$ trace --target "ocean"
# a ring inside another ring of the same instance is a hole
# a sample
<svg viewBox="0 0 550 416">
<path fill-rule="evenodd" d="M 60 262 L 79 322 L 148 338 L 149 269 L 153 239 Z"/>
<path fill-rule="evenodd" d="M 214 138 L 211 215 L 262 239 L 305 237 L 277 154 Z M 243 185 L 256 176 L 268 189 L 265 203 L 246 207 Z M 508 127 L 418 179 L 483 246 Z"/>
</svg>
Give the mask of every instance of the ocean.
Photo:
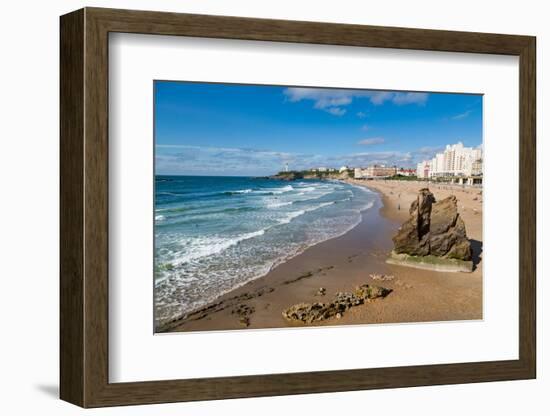
<svg viewBox="0 0 550 416">
<path fill-rule="evenodd" d="M 209 303 L 219 296 L 267 273 L 275 266 L 295 256 L 311 246 L 342 235 L 361 222 L 361 212 L 373 206 L 376 195 L 367 189 L 336 181 L 301 180 L 292 182 L 265 178 L 184 176 L 155 176 L 155 282 L 155 323 L 160 325 Z"/>
</svg>

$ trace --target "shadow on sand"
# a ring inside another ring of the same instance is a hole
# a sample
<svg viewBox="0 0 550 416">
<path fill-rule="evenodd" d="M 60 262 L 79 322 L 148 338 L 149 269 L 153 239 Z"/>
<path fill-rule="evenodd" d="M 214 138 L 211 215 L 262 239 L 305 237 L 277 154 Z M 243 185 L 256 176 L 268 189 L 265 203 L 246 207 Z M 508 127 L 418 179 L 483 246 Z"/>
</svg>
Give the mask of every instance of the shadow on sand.
<svg viewBox="0 0 550 416">
<path fill-rule="evenodd" d="M 472 250 L 472 259 L 474 266 L 474 270 L 477 269 L 479 263 L 480 263 L 481 259 L 481 255 L 483 251 L 483 243 L 480 241 L 472 239 L 470 239 L 471 246 Z"/>
</svg>

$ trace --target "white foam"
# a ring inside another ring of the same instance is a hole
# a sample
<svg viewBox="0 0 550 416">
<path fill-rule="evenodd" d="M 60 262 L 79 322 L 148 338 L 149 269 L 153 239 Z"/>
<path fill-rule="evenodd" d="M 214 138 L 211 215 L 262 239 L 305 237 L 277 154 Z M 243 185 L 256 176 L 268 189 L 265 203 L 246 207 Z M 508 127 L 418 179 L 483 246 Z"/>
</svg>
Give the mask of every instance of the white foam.
<svg viewBox="0 0 550 416">
<path fill-rule="evenodd" d="M 239 235 L 234 237 L 225 238 L 216 236 L 200 237 L 189 238 L 181 241 L 181 242 L 184 247 L 183 254 L 179 256 L 173 263 L 174 267 L 191 261 L 217 254 L 245 240 L 263 235 L 265 232 L 265 228 L 257 231 Z"/>
<path fill-rule="evenodd" d="M 281 194 L 295 190 L 293 189 L 295 188 L 291 185 L 287 185 L 279 188 L 266 188 L 261 191 L 266 191 L 271 192 L 274 194 Z"/>
<path fill-rule="evenodd" d="M 293 219 L 305 214 L 306 211 L 305 210 L 301 210 L 299 211 L 291 212 L 287 214 L 285 218 L 280 219 L 279 222 L 281 224 L 286 224 L 290 223 Z"/>
<path fill-rule="evenodd" d="M 326 206 L 333 205 L 334 203 L 334 201 L 329 201 L 331 202 L 324 202 L 314 207 L 310 208 L 309 208 L 305 211 L 309 212 L 314 211 L 318 209 L 322 208 Z"/>
<path fill-rule="evenodd" d="M 332 202 L 324 202 L 317 205 L 316 206 L 301 210 L 288 213 L 285 218 L 280 219 L 279 222 L 281 224 L 285 224 L 289 223 L 294 219 L 308 212 L 314 211 L 323 207 L 330 205 L 331 205 L 335 202 L 330 201 Z"/>
<path fill-rule="evenodd" d="M 286 202 L 268 203 L 266 206 L 267 208 L 272 209 L 285 206 L 292 204 L 292 201 L 288 201 L 290 202 Z"/>
<path fill-rule="evenodd" d="M 316 194 L 309 198 L 305 198 L 297 199 L 297 201 L 302 202 L 310 201 L 318 199 L 324 196 L 328 195 L 332 193 L 332 191 L 327 191 L 329 192 L 323 192 Z M 300 196 L 307 195 L 303 192 L 299 192 L 301 193 L 296 194 L 296 196 Z"/>
<path fill-rule="evenodd" d="M 161 215 L 156 215 L 155 217 L 155 221 L 163 221 L 165 218 L 165 216 Z"/>
<path fill-rule="evenodd" d="M 363 211 L 369 209 L 373 207 L 374 203 L 373 201 L 369 202 L 359 211 Z"/>
</svg>

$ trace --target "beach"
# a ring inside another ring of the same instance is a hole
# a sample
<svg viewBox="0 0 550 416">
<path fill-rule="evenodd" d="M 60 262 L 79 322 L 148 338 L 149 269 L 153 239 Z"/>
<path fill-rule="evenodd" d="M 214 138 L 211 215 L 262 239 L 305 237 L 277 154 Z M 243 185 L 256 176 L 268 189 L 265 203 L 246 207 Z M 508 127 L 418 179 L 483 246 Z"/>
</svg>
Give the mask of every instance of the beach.
<svg viewBox="0 0 550 416">
<path fill-rule="evenodd" d="M 379 180 L 363 181 L 348 179 L 349 184 L 370 189 L 376 192 L 372 207 L 362 211 L 359 223 L 342 235 L 318 243 L 271 269 L 267 274 L 230 291 L 182 317 L 162 325 L 157 332 L 203 331 L 218 330 L 303 327 L 303 323 L 292 323 L 283 318 L 282 311 L 297 303 L 328 302 L 336 292 L 353 291 L 355 287 L 364 284 L 382 286 L 393 291 L 388 295 L 351 308 L 340 316 L 315 322 L 307 326 L 328 325 L 398 323 L 482 319 L 482 193 L 480 188 L 420 183 L 422 182 Z M 472 273 L 438 272 L 388 264 L 384 261 L 393 246 L 391 238 L 408 216 L 408 209 L 420 189 L 427 186 L 438 201 L 452 194 L 457 197 L 459 213 L 463 220 L 473 249 L 474 269 Z M 388 276 L 387 280 L 375 280 L 376 275 Z M 320 288 L 326 289 L 320 294 Z"/>
</svg>

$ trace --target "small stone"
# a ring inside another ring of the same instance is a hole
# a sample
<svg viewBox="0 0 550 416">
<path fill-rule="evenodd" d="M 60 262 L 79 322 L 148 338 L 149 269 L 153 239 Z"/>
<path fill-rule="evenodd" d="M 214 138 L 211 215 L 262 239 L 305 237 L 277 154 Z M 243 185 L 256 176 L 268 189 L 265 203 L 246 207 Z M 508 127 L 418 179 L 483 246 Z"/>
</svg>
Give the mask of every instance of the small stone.
<svg viewBox="0 0 550 416">
<path fill-rule="evenodd" d="M 255 308 L 251 306 L 245 304 L 241 304 L 231 311 L 232 314 L 237 314 L 239 317 L 239 322 L 243 325 L 247 327 L 250 325 L 250 316 L 255 312 Z"/>
<path fill-rule="evenodd" d="M 387 281 L 392 280 L 394 279 L 394 275 L 375 274 L 370 274 L 369 276 L 374 280 Z"/>
</svg>

